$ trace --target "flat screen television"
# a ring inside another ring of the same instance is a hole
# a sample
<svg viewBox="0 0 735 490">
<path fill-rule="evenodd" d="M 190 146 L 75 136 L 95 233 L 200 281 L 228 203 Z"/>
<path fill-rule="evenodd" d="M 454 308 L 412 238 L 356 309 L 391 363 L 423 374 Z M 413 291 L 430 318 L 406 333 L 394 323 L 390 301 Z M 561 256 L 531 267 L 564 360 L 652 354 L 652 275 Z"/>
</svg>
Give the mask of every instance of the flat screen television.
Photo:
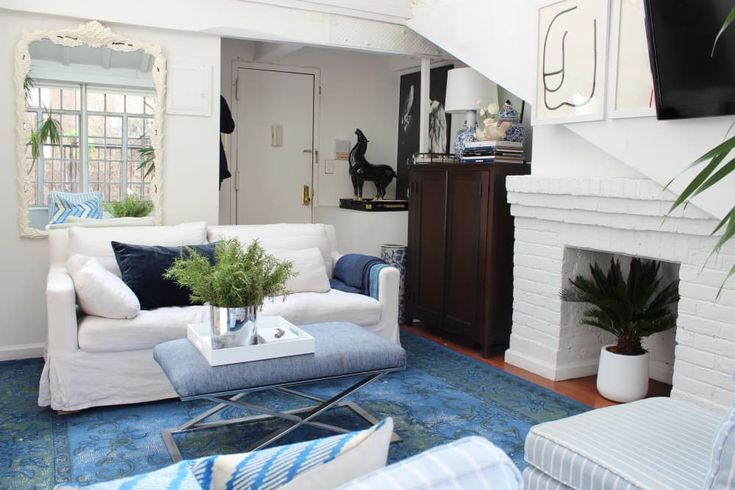
<svg viewBox="0 0 735 490">
<path fill-rule="evenodd" d="M 645 0 L 646 25 L 658 119 L 673 119 L 735 114 L 735 24 L 722 35 L 713 54 L 712 50 L 714 40 L 733 5 L 732 0 Z"/>
</svg>

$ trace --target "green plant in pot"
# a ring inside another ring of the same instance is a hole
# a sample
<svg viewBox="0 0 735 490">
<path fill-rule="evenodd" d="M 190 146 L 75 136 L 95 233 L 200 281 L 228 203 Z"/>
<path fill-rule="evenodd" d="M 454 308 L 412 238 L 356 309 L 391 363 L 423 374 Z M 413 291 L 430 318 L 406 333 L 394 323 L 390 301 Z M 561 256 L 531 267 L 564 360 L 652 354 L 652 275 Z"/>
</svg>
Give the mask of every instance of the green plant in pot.
<svg viewBox="0 0 735 490">
<path fill-rule="evenodd" d="M 663 278 L 660 274 L 660 262 L 635 258 L 631 261 L 629 273 L 625 278 L 619 260 L 611 259 L 609 270 L 605 271 L 596 263 L 590 265 L 590 277 L 579 275 L 569 280 L 570 286 L 562 291 L 561 296 L 563 301 L 589 304 L 590 308 L 584 311 L 582 324 L 604 329 L 617 337 L 616 344 L 602 346 L 597 379 L 597 388 L 601 395 L 614 401 L 626 402 L 644 398 L 648 392 L 649 372 L 649 356 L 642 343 L 645 338 L 653 334 L 671 329 L 676 325 L 676 315 L 671 306 L 679 300 L 678 281 L 673 281 L 662 287 Z"/>
<path fill-rule="evenodd" d="M 286 283 L 292 275 L 292 262 L 280 261 L 267 253 L 257 240 L 244 249 L 236 239 L 218 242 L 215 246 L 213 262 L 207 257 L 191 249 L 176 260 L 166 272 L 164 278 L 175 280 L 179 285 L 190 289 L 192 302 L 208 303 L 210 307 L 212 348 L 217 349 L 239 345 L 253 344 L 257 342 L 256 317 L 266 298 L 287 295 Z"/>
<path fill-rule="evenodd" d="M 129 217 L 144 217 L 150 215 L 153 210 L 153 205 L 151 201 L 142 200 L 135 195 L 131 195 L 126 196 L 122 201 L 114 202 L 109 202 L 105 204 L 105 208 L 114 218 Z"/>
</svg>

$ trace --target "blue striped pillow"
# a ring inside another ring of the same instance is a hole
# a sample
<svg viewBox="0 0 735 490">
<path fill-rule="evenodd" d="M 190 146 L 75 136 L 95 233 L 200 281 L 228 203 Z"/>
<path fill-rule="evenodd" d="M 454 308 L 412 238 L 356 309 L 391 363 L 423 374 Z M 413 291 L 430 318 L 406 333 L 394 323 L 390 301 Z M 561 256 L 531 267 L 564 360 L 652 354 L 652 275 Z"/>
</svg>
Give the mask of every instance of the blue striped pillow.
<svg viewBox="0 0 735 490">
<path fill-rule="evenodd" d="M 705 484 L 705 490 L 726 490 L 735 488 L 735 401 L 733 401 L 733 405 L 724 419 L 714 440 L 710 469 Z"/>
<path fill-rule="evenodd" d="M 392 434 L 392 420 L 389 418 L 366 430 L 355 432 L 299 443 L 245 453 L 204 458 L 192 462 L 192 471 L 204 490 L 226 489 L 231 490 L 250 489 L 267 490 L 279 488 L 293 480 L 299 475 L 332 461 L 363 443 L 383 427 Z M 385 437 L 387 447 L 390 436 Z"/>
<path fill-rule="evenodd" d="M 52 191 L 49 194 L 48 206 L 49 204 L 49 220 L 50 224 L 65 223 L 70 216 L 85 218 L 100 219 L 103 217 L 103 207 L 101 194 L 97 192 L 71 193 L 67 192 Z"/>
</svg>

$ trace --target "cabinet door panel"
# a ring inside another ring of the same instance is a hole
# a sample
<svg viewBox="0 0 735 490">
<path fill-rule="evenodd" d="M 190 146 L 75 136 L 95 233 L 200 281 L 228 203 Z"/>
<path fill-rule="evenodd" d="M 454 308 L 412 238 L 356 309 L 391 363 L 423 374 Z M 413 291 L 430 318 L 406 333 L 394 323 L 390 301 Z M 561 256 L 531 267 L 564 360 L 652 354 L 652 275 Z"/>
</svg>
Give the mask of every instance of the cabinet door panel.
<svg viewBox="0 0 735 490">
<path fill-rule="evenodd" d="M 480 342 L 481 336 L 484 299 L 482 294 L 485 268 L 487 214 L 488 172 L 484 171 L 451 172 L 448 179 L 447 218 L 446 289 L 444 309 L 444 317 L 445 329 L 469 339 Z"/>
<path fill-rule="evenodd" d="M 441 318 L 443 303 L 444 279 L 444 270 L 442 266 L 444 262 L 445 237 L 446 187 L 446 173 L 434 171 L 414 171 L 411 176 L 410 228 L 409 251 L 408 249 L 410 303 L 412 315 L 431 324 L 437 324 Z"/>
</svg>

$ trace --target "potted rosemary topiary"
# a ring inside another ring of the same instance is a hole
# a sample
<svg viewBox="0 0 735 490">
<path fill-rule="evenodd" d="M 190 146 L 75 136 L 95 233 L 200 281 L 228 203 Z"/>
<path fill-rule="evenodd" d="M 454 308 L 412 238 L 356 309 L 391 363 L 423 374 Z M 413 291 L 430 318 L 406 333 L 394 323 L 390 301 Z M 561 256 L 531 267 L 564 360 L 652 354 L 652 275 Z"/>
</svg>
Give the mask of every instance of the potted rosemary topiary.
<svg viewBox="0 0 735 490">
<path fill-rule="evenodd" d="M 174 280 L 180 285 L 190 289 L 192 302 L 208 303 L 210 308 L 212 349 L 216 349 L 256 343 L 257 333 L 255 324 L 257 313 L 267 297 L 281 296 L 287 293 L 286 282 L 292 275 L 292 262 L 280 261 L 268 254 L 256 240 L 245 250 L 236 239 L 219 241 L 214 248 L 214 262 L 191 249 L 176 260 L 166 272 L 164 277 Z"/>
<path fill-rule="evenodd" d="M 597 388 L 601 395 L 613 401 L 627 402 L 643 398 L 648 393 L 649 371 L 649 356 L 642 344 L 643 339 L 653 334 L 673 328 L 676 324 L 676 315 L 670 306 L 678 301 L 678 281 L 673 281 L 661 288 L 660 262 L 635 258 L 631 262 L 628 277 L 624 278 L 619 260 L 611 259 L 609 270 L 605 273 L 597 263 L 590 265 L 591 278 L 579 275 L 569 280 L 572 285 L 561 292 L 562 301 L 586 303 L 592 306 L 584 312 L 582 323 L 609 331 L 618 338 L 616 344 L 602 346 L 597 379 Z"/>
</svg>

